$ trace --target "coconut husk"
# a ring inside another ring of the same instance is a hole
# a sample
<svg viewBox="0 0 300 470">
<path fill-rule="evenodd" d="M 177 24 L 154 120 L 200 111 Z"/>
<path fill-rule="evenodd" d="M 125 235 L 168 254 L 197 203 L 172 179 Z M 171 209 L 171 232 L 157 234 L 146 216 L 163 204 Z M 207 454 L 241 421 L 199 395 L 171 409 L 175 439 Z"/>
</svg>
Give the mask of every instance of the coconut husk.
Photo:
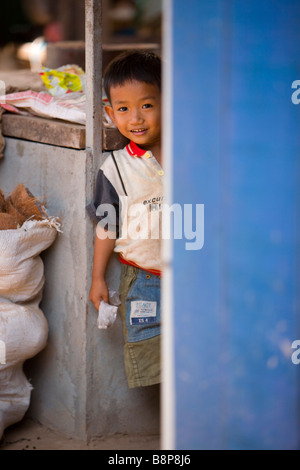
<svg viewBox="0 0 300 470">
<path fill-rule="evenodd" d="M 6 200 L 6 213 L 12 216 L 17 222 L 17 224 L 21 226 L 26 220 L 26 217 L 17 210 L 12 203 L 10 199 L 10 197 L 9 196 Z"/>
<path fill-rule="evenodd" d="M 10 195 L 9 200 L 14 207 L 20 213 L 25 217 L 25 219 L 33 218 L 37 220 L 40 220 L 48 216 L 43 206 L 23 184 L 19 184 Z"/>
<path fill-rule="evenodd" d="M 5 197 L 3 193 L 0 188 L 0 213 L 5 212 L 6 203 L 5 202 Z"/>
<path fill-rule="evenodd" d="M 12 215 L 2 212 L 4 213 L 0 213 L 0 230 L 4 230 L 17 229 L 18 227 L 18 223 Z"/>
</svg>

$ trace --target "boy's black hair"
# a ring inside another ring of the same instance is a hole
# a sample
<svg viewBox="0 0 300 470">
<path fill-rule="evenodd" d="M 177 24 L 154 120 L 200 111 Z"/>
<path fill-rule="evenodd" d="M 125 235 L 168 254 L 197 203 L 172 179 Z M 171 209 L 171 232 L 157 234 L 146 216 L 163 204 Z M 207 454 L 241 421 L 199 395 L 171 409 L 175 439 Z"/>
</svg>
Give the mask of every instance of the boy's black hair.
<svg viewBox="0 0 300 470">
<path fill-rule="evenodd" d="M 130 50 L 132 51 L 127 51 L 119 55 L 109 63 L 104 72 L 104 90 L 109 101 L 111 100 L 110 93 L 111 87 L 123 85 L 125 82 L 134 80 L 159 86 L 157 87 L 161 90 L 161 58 L 153 52 L 148 50 Z"/>
</svg>

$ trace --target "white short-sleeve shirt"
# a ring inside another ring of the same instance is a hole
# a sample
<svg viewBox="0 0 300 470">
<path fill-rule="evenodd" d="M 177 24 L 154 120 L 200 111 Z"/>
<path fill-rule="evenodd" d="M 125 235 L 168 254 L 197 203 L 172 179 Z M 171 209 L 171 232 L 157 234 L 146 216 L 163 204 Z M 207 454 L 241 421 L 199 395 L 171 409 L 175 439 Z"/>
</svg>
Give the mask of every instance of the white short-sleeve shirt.
<svg viewBox="0 0 300 470">
<path fill-rule="evenodd" d="M 151 152 L 143 150 L 131 141 L 127 146 L 120 150 L 105 154 L 105 160 L 98 171 L 94 201 L 87 208 L 91 216 L 97 221 L 104 220 L 103 216 L 98 217 L 97 213 L 103 213 L 102 209 L 108 207 L 100 205 L 107 204 L 116 210 L 116 225 L 115 229 L 118 233 L 116 240 L 114 251 L 120 255 L 120 261 L 133 265 L 159 275 L 162 269 L 161 254 L 161 212 L 163 200 L 163 169 Z"/>
</svg>

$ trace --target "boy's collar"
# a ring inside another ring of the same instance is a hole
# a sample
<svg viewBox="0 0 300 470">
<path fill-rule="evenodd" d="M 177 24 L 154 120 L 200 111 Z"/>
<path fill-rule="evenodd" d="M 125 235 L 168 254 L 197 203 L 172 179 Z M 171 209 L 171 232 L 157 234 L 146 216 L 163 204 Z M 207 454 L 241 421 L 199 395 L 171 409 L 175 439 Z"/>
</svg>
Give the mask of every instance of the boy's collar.
<svg viewBox="0 0 300 470">
<path fill-rule="evenodd" d="M 131 156 L 135 156 L 142 157 L 146 152 L 147 151 L 141 148 L 136 144 L 132 141 L 130 141 L 130 142 L 126 147 L 126 148 L 128 152 Z"/>
</svg>

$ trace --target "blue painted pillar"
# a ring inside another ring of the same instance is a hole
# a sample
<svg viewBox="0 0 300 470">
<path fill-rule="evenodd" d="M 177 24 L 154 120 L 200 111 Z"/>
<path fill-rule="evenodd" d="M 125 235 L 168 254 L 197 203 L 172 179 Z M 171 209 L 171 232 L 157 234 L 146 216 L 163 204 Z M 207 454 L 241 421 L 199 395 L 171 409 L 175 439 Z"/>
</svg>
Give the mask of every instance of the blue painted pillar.
<svg viewBox="0 0 300 470">
<path fill-rule="evenodd" d="M 201 250 L 186 250 L 186 239 L 174 241 L 172 266 L 173 270 L 175 390 L 176 449 L 300 449 L 300 366 L 292 362 L 292 342 L 300 339 L 299 320 L 300 106 L 292 102 L 292 82 L 300 78 L 300 2 L 296 0 L 187 0 L 170 0 L 171 7 L 173 62 L 172 68 L 173 144 L 173 204 L 205 204 L 204 245 Z"/>
</svg>

